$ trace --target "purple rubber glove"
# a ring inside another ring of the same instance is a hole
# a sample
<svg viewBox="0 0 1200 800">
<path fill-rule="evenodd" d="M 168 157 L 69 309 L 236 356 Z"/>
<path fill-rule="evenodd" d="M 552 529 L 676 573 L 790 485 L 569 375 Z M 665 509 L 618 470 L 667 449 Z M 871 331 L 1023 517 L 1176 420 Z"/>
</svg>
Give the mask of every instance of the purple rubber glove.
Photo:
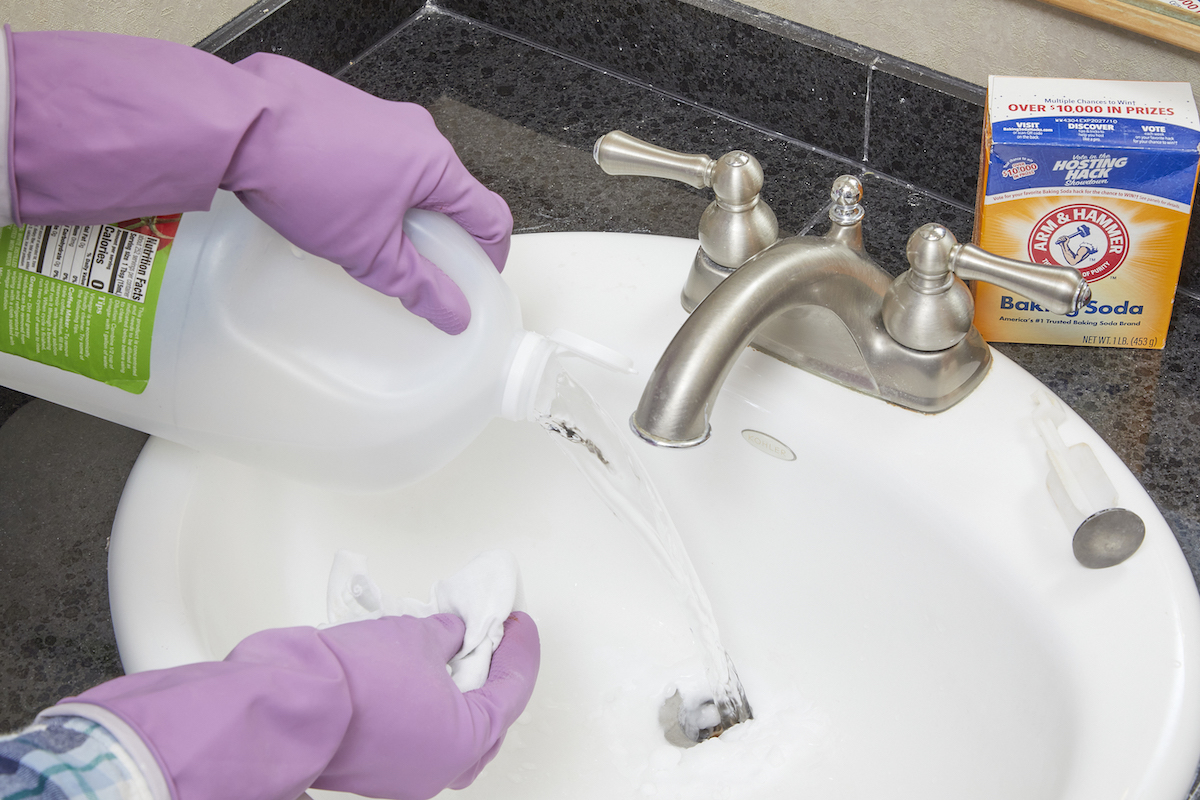
<svg viewBox="0 0 1200 800">
<path fill-rule="evenodd" d="M 270 630 L 247 637 L 223 662 L 209 662 L 124 676 L 63 701 L 77 714 L 81 704 L 95 705 L 122 718 L 150 749 L 168 783 L 173 800 L 293 800 L 310 786 L 396 800 L 424 800 L 448 787 L 461 788 L 469 784 L 496 753 L 509 726 L 516 720 L 530 699 L 539 664 L 538 629 L 527 615 L 517 612 L 505 622 L 505 635 L 494 653 L 487 683 L 477 690 L 461 694 L 447 673 L 446 665 L 463 643 L 464 624 L 457 616 L 392 617 L 356 622 L 325 629 L 293 628 Z"/>
<path fill-rule="evenodd" d="M 447 332 L 460 333 L 471 319 L 467 301 L 456 285 L 416 251 L 401 231 L 404 213 L 413 206 L 447 213 L 478 240 L 498 269 L 504 268 L 513 222 L 507 204 L 470 175 L 423 107 L 382 100 L 292 60 L 268 54 L 255 54 L 234 65 L 196 49 L 158 40 L 93 33 L 8 33 L 12 66 L 11 183 L 16 222 L 40 224 L 90 224 L 208 208 L 218 187 L 235 192 L 250 210 L 300 248 L 341 265 L 358 281 L 401 300 L 405 306 Z"/>
</svg>

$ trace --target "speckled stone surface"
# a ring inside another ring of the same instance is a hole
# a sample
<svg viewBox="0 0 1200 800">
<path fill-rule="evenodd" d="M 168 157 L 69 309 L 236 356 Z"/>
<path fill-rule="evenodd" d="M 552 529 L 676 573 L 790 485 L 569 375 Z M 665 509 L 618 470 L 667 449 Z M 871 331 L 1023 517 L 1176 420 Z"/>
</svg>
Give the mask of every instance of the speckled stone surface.
<svg viewBox="0 0 1200 800">
<path fill-rule="evenodd" d="M 642 231 L 693 238 L 707 193 L 654 179 L 605 177 L 591 161 L 595 137 L 616 127 L 671 148 L 716 156 L 733 148 L 753 152 L 768 175 L 764 193 L 786 233 L 823 232 L 829 183 L 840 173 L 860 174 L 865 182 L 866 246 L 893 275 L 905 269 L 902 248 L 912 230 L 929 220 L 943 222 L 962 239 L 970 238 L 981 107 L 968 90 L 943 91 L 927 74 L 903 78 L 904 69 L 872 70 L 869 55 L 827 52 L 673 0 L 563 0 L 446 0 L 447 11 L 429 6 L 415 16 L 400 3 L 292 1 L 221 52 L 226 57 L 268 48 L 295 55 L 379 96 L 427 104 L 469 168 L 511 202 L 518 232 L 577 230 Z M 81 689 L 115 670 L 104 583 L 103 544 L 122 482 L 140 443 L 139 435 L 67 412 L 54 417 L 40 404 L 26 406 L 1 428 L 0 545 L 21 559 L 1 562 L 0 569 L 23 569 L 20 586 L 1 596 L 0 659 L 8 667 L 0 700 L 0 726 L 21 725 L 40 703 Z M 1200 300 L 1181 292 L 1165 351 L 996 345 L 1077 409 L 1142 480 L 1177 535 L 1194 571 L 1200 576 L 1200 404 L 1194 388 L 1200 372 Z M 67 605 L 54 571 L 67 564 L 86 579 Z M 1185 286 L 1200 290 L 1196 234 L 1185 267 Z M 66 496 L 52 485 L 60 475 L 76 476 Z M 20 406 L 23 398 L 0 394 L 0 411 Z M 363 17 L 386 5 L 386 23 Z"/>
<path fill-rule="evenodd" d="M 866 162 L 873 168 L 970 206 L 974 206 L 979 165 L 981 134 L 984 116 L 982 106 L 963 101 L 947 94 L 880 71 L 873 71 L 870 89 L 870 120 Z"/>
<path fill-rule="evenodd" d="M 413 100 L 428 105 L 450 100 L 495 117 L 522 131 L 516 135 L 473 136 L 473 127 L 447 132 L 468 167 L 513 204 L 519 230 L 651 230 L 660 208 L 675 219 L 679 212 L 639 200 L 641 188 L 605 177 L 591 161 L 591 149 L 598 135 L 617 128 L 677 150 L 718 154 L 738 147 L 756 153 L 768 174 L 788 176 L 770 180 L 764 193 L 786 231 L 799 231 L 825 203 L 830 180 L 853 168 L 793 144 L 603 73 L 449 17 L 432 15 L 403 30 L 342 76 L 349 82 L 384 98 Z M 711 199 L 702 192 L 681 186 L 680 191 L 693 195 L 692 210 L 660 233 L 695 237 L 698 214 Z M 539 134 L 550 146 L 530 152 L 529 134 Z M 530 205 L 528 221 L 523 217 L 526 203 Z"/>
<path fill-rule="evenodd" d="M 23 404 L 0 429 L 0 615 L 0 730 L 26 724 L 35 713 L 65 697 L 122 673 L 107 606 L 106 547 L 121 488 L 145 440 L 146 435 L 39 400 Z"/>
<path fill-rule="evenodd" d="M 420 0 L 348 0 L 344 2 L 327 2 L 323 0 L 291 0 L 282 5 L 277 2 L 256 4 L 229 25 L 240 31 L 250 21 L 254 25 L 230 41 L 218 31 L 199 45 L 229 61 L 236 61 L 254 52 L 269 52 L 290 57 L 326 72 L 334 72 L 361 54 L 425 6 Z"/>
<path fill-rule="evenodd" d="M 443 7 L 631 78 L 656 89 L 854 160 L 861 160 L 868 67 L 765 32 L 675 0 L 644 0 L 640 2 L 598 0 L 507 2 L 503 0 L 445 0 Z"/>
</svg>

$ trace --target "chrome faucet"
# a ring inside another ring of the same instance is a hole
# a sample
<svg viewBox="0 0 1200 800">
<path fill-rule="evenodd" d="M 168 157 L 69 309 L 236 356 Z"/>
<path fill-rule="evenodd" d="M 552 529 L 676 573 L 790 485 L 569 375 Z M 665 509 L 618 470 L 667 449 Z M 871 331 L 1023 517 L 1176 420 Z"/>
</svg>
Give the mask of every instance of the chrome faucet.
<svg viewBox="0 0 1200 800">
<path fill-rule="evenodd" d="M 985 280 L 1026 296 L 1054 314 L 1077 312 L 1090 298 L 1090 288 L 1074 268 L 1029 263 L 996 256 L 970 244 L 960 244 L 944 226 L 927 223 L 912 234 L 906 247 L 910 269 L 894 280 L 863 250 L 861 182 L 848 174 L 835 179 L 831 193 L 830 230 L 822 236 L 800 236 L 778 240 L 775 217 L 758 196 L 763 172 L 754 158 L 738 150 L 717 159 L 665 150 L 618 131 L 600 137 L 593 153 L 598 164 L 608 174 L 652 175 L 715 188 L 716 198 L 701 218 L 700 248 L 683 289 L 683 305 L 691 314 L 664 352 L 648 382 L 631 422 L 636 434 L 655 445 L 691 447 L 708 439 L 710 411 L 729 372 L 746 345 L 824 378 L 900 406 L 927 413 L 942 412 L 968 395 L 984 378 L 992 361 L 989 348 L 972 324 L 975 303 L 963 280 Z"/>
</svg>

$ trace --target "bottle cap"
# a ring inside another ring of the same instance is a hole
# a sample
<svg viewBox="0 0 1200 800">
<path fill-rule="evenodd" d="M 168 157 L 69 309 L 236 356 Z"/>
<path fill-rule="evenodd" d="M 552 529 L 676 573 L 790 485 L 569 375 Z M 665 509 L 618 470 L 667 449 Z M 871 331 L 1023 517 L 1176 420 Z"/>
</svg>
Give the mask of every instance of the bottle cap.
<svg viewBox="0 0 1200 800">
<path fill-rule="evenodd" d="M 537 392 L 548 361 L 558 348 L 557 344 L 538 333 L 523 331 L 516 335 L 515 351 L 511 360 L 502 400 L 500 416 L 506 419 L 518 421 L 530 418 Z"/>
</svg>

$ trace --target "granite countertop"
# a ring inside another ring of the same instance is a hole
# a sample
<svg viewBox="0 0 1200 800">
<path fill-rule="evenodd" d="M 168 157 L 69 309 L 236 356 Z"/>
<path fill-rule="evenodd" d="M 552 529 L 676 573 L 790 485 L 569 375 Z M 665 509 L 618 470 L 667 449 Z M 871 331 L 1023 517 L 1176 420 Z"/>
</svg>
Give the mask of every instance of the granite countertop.
<svg viewBox="0 0 1200 800">
<path fill-rule="evenodd" d="M 589 2 L 454 0 L 434 8 L 403 0 L 295 0 L 257 5 L 201 45 L 230 60 L 263 49 L 298 57 L 379 96 L 425 104 L 472 172 L 511 202 L 518 233 L 577 230 L 636 231 L 694 238 L 707 193 L 661 180 L 607 177 L 591 161 L 596 136 L 617 128 L 673 149 L 716 156 L 736 148 L 757 155 L 768 177 L 764 193 L 786 233 L 823 232 L 830 181 L 842 173 L 861 175 L 865 188 L 864 238 L 871 253 L 895 275 L 904 269 L 903 246 L 912 230 L 928 221 L 942 222 L 964 240 L 970 237 L 982 110 L 981 89 L 731 4 L 704 8 L 668 0 L 610 0 Z M 120 672 L 106 601 L 105 541 L 125 478 L 145 435 L 4 390 L 0 400 L 0 539 L 6 556 L 0 561 L 0 726 L 20 726 L 44 706 Z M 1139 477 L 1177 535 L 1195 575 L 1200 575 L 1200 405 L 1193 388 L 1200 366 L 1200 245 L 1193 225 L 1167 346 L 1162 351 L 995 345 L 1063 398 L 1093 426 Z"/>
</svg>

